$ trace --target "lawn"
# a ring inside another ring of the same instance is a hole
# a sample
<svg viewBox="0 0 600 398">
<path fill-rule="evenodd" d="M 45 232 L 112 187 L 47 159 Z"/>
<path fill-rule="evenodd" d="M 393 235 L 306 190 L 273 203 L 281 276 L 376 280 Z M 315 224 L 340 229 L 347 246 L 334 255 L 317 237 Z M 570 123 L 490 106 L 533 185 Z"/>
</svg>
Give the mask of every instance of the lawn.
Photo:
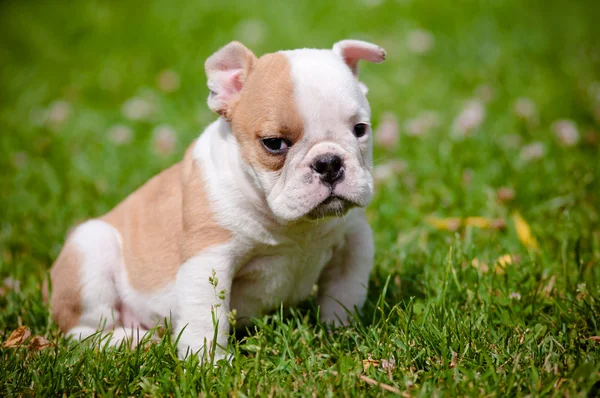
<svg viewBox="0 0 600 398">
<path fill-rule="evenodd" d="M 600 395 L 600 23 L 600 6 L 597 1 L 446 1 L 386 0 L 289 2 L 131 1 L 31 1 L 0 2 L 0 342 L 0 392 L 0 396 L 94 395 L 99 396 L 253 396 L 400 395 L 407 396 L 518 396 L 522 395 L 595 396 Z M 251 329 L 231 336 L 232 364 L 198 366 L 197 360 L 178 361 L 169 335 L 133 350 L 104 348 L 99 338 L 82 344 L 65 340 L 52 322 L 40 287 L 71 226 L 82 220 L 103 214 L 153 175 L 180 159 L 185 148 L 215 116 L 208 109 L 203 62 L 211 53 L 234 38 L 243 42 L 257 54 L 297 47 L 328 47 L 342 38 L 358 38 L 378 43 L 389 52 L 384 65 L 362 64 L 361 78 L 369 87 L 375 133 L 376 196 L 368 211 L 376 242 L 375 268 L 370 281 L 370 298 L 363 312 L 348 329 L 328 330 L 318 323 L 314 301 L 255 320 Z M 7 341 L 13 330 L 25 326 L 32 336 L 22 342 Z"/>
</svg>

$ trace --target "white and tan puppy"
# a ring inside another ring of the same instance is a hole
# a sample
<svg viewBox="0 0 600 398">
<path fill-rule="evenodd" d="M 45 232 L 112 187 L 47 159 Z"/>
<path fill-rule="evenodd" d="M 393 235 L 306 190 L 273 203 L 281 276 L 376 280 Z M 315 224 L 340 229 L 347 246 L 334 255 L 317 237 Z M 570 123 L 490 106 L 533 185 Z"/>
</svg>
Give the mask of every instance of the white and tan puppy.
<svg viewBox="0 0 600 398">
<path fill-rule="evenodd" d="M 361 41 L 346 40 L 336 43 L 331 50 L 304 49 L 267 54 L 259 58 L 239 42 L 232 42 L 211 56 L 205 63 L 209 90 L 208 107 L 220 115 L 187 150 L 183 160 L 150 180 L 106 215 L 81 224 L 71 233 L 51 271 L 53 290 L 51 300 L 52 316 L 64 333 L 82 339 L 100 330 L 113 333 L 112 343 L 140 335 L 166 318 L 172 317 L 175 335 L 181 334 L 178 351 L 182 358 L 190 352 L 204 356 L 217 338 L 216 358 L 222 358 L 226 350 L 230 311 L 236 309 L 238 326 L 247 324 L 249 319 L 284 305 L 294 305 L 307 297 L 316 283 L 322 322 L 341 324 L 348 322 L 348 311 L 363 306 L 373 259 L 373 237 L 363 209 L 369 202 L 373 192 L 370 115 L 365 88 L 357 79 L 357 61 L 383 62 L 385 55 L 383 48 Z"/>
</svg>

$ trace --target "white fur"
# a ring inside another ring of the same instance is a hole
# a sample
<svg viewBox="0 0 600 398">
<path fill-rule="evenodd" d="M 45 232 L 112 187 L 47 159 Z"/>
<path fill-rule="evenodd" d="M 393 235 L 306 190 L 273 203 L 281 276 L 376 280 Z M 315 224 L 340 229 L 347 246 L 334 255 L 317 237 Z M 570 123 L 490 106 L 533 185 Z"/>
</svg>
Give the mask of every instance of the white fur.
<svg viewBox="0 0 600 398">
<path fill-rule="evenodd" d="M 246 324 L 251 317 L 263 314 L 282 305 L 294 305 L 307 297 L 318 282 L 322 320 L 342 325 L 348 321 L 346 309 L 351 311 L 362 306 L 366 298 L 368 279 L 373 257 L 372 235 L 362 208 L 353 208 L 343 216 L 314 220 L 305 219 L 306 214 L 330 195 L 332 190 L 315 177 L 308 183 L 307 174 L 315 174 L 310 165 L 319 154 L 334 153 L 343 158 L 346 178 L 334 187 L 333 193 L 365 207 L 371 198 L 373 189 L 370 128 L 365 137 L 357 138 L 352 133 L 355 123 L 370 123 L 370 107 L 355 76 L 339 55 L 329 50 L 304 50 L 283 52 L 290 62 L 296 104 L 305 126 L 304 137 L 289 150 L 283 169 L 277 172 L 257 170 L 242 160 L 230 124 L 222 118 L 209 125 L 193 148 L 193 157 L 202 170 L 213 215 L 219 224 L 232 232 L 231 241 L 199 252 L 182 265 L 174 282 L 149 295 L 138 292 L 128 282 L 121 252 L 121 237 L 113 227 L 101 221 L 90 221 L 77 229 L 73 236 L 78 250 L 84 257 L 81 267 L 84 311 L 80 324 L 69 333 L 84 338 L 103 325 L 110 330 L 117 324 L 118 316 L 127 320 L 122 331 L 115 331 L 115 341 L 147 330 L 165 317 L 173 317 L 176 337 L 181 334 L 178 350 L 181 358 L 191 351 L 206 359 L 206 348 L 214 347 L 217 360 L 225 354 L 229 327 L 228 314 L 233 307 L 237 312 L 239 324 Z M 114 314 L 117 298 L 121 301 L 124 314 Z M 216 288 L 208 282 L 214 276 L 219 280 Z"/>
</svg>

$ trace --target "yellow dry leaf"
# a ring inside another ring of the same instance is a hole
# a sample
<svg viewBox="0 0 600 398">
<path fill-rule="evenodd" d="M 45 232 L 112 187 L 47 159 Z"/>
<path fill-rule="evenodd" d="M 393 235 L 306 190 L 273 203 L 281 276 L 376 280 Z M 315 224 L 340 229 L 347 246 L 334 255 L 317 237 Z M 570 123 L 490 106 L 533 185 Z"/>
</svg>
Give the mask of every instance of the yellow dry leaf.
<svg viewBox="0 0 600 398">
<path fill-rule="evenodd" d="M 367 359 L 363 360 L 363 369 L 365 373 L 370 366 L 376 367 L 379 367 L 380 363 L 380 361 L 376 360 L 374 360 L 369 357 L 369 359 Z"/>
<path fill-rule="evenodd" d="M 445 230 L 453 232 L 457 230 L 461 224 L 461 218 L 446 218 L 426 217 L 425 221 L 437 229 L 441 230 Z"/>
<path fill-rule="evenodd" d="M 36 336 L 31 339 L 31 340 L 28 346 L 28 349 L 34 351 L 40 351 L 53 345 L 53 344 L 42 336 Z"/>
<path fill-rule="evenodd" d="M 511 255 L 509 254 L 505 254 L 497 259 L 495 263 L 494 272 L 499 275 L 504 274 L 505 270 L 505 268 L 509 265 L 513 264 L 513 259 Z"/>
<path fill-rule="evenodd" d="M 537 242 L 531 231 L 530 227 L 527 223 L 517 211 L 513 216 L 513 220 L 515 224 L 517 235 L 522 244 L 529 249 L 536 249 L 539 247 Z"/>
<path fill-rule="evenodd" d="M 472 226 L 480 228 L 490 228 L 492 225 L 493 220 L 483 217 L 468 217 L 464 220 L 464 224 L 467 226 Z"/>
<path fill-rule="evenodd" d="M 471 262 L 472 267 L 479 270 L 483 273 L 487 273 L 489 270 L 488 264 L 479 260 L 478 258 L 474 258 Z"/>
<path fill-rule="evenodd" d="M 8 339 L 3 343 L 3 347 L 8 348 L 15 347 L 20 345 L 24 343 L 31 335 L 31 333 L 27 327 L 21 326 L 12 332 Z"/>
</svg>

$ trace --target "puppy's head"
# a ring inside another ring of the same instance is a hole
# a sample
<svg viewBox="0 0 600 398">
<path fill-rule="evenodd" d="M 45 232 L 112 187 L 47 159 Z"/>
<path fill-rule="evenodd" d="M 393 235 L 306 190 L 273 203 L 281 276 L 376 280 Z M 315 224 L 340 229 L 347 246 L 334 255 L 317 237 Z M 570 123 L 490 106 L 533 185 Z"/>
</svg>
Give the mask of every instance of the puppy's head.
<svg viewBox="0 0 600 398">
<path fill-rule="evenodd" d="M 373 181 L 371 173 L 372 163 L 372 133 L 370 125 L 370 109 L 366 96 L 366 88 L 357 78 L 357 61 L 383 62 L 386 52 L 376 45 L 360 41 L 346 40 L 335 44 L 332 50 L 301 49 L 268 54 L 258 58 L 239 42 L 232 42 L 211 56 L 205 64 L 210 92 L 208 100 L 209 107 L 229 122 L 238 143 L 243 165 L 259 190 L 263 191 L 269 207 L 277 218 L 284 221 L 292 221 L 304 218 L 315 219 L 330 216 L 340 216 L 353 206 L 366 206 L 372 197 Z"/>
</svg>

